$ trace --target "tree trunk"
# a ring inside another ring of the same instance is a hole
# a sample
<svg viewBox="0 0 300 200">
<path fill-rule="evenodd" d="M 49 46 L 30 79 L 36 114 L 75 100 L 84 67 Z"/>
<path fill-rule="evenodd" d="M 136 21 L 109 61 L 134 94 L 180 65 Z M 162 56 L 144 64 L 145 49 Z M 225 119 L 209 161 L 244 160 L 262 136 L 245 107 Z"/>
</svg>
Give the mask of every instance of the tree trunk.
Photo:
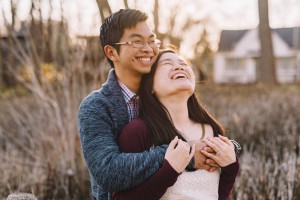
<svg viewBox="0 0 300 200">
<path fill-rule="evenodd" d="M 155 0 L 154 5 L 153 15 L 154 19 L 154 33 L 157 34 L 158 37 L 159 18 L 159 4 L 158 0 Z"/>
<path fill-rule="evenodd" d="M 15 30 L 16 14 L 16 3 L 12 0 L 10 1 L 11 7 L 11 12 L 12 26 L 11 24 L 12 30 Z"/>
<path fill-rule="evenodd" d="M 128 4 L 128 0 L 124 0 L 124 5 L 127 10 L 129 8 Z"/>
<path fill-rule="evenodd" d="M 257 75 L 258 75 L 257 78 L 258 82 L 269 85 L 273 85 L 276 83 L 275 72 L 275 64 L 273 52 L 272 37 L 271 30 L 269 26 L 268 7 L 268 0 L 258 0 L 259 14 L 259 20 L 260 18 L 259 27 L 259 32 L 261 48 L 261 54 L 259 66 Z"/>
<path fill-rule="evenodd" d="M 96 1 L 97 3 L 100 14 L 102 23 L 104 21 L 106 17 L 110 16 L 112 13 L 111 9 L 107 0 L 98 0 Z"/>
</svg>

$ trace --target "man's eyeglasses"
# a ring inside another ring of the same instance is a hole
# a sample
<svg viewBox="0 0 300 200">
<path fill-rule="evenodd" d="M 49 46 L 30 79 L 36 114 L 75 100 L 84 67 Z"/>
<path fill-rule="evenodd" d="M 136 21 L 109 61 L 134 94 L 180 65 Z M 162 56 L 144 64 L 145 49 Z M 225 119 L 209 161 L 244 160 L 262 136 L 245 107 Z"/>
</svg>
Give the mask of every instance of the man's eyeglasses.
<svg viewBox="0 0 300 200">
<path fill-rule="evenodd" d="M 148 41 L 150 42 L 144 41 L 142 41 L 138 40 L 125 42 L 115 43 L 112 45 L 130 45 L 135 48 L 140 48 L 140 49 L 145 47 L 146 43 L 148 43 L 148 45 L 152 48 L 159 48 L 161 44 L 161 41 L 156 39 L 157 40 Z"/>
</svg>

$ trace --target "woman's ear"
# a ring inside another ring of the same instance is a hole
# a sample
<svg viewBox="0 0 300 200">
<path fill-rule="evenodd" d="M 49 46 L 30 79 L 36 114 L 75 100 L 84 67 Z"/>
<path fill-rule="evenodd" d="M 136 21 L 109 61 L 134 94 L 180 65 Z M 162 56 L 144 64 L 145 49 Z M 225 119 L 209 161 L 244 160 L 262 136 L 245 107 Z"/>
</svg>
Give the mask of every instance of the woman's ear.
<svg viewBox="0 0 300 200">
<path fill-rule="evenodd" d="M 113 62 L 118 60 L 118 54 L 116 50 L 116 49 L 109 45 L 106 45 L 104 48 L 104 52 L 108 58 L 112 61 L 113 61 Z"/>
</svg>

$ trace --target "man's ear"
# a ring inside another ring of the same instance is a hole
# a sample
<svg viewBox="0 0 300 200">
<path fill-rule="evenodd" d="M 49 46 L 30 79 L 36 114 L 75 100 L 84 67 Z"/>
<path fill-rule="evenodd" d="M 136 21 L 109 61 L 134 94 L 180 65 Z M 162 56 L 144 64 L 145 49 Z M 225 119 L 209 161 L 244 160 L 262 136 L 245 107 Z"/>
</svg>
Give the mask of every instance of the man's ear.
<svg viewBox="0 0 300 200">
<path fill-rule="evenodd" d="M 107 57 L 112 61 L 113 61 L 113 62 L 118 60 L 118 54 L 116 50 L 116 49 L 109 45 L 107 45 L 104 47 L 104 51 Z"/>
</svg>

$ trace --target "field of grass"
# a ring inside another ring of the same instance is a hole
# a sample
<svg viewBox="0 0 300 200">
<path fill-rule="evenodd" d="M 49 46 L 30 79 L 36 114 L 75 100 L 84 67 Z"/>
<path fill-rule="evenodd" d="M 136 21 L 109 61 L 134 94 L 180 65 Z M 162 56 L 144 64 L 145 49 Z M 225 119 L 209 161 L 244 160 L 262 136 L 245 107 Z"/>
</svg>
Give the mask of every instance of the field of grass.
<svg viewBox="0 0 300 200">
<path fill-rule="evenodd" d="M 13 95 L 0 100 L 0 199 L 4 199 L 11 193 L 16 191 L 34 193 L 38 199 L 90 199 L 89 177 L 81 153 L 77 130 L 77 109 L 82 98 L 91 90 L 97 88 L 99 84 L 95 84 L 90 87 L 82 87 L 80 80 L 73 80 L 54 86 L 50 86 L 45 83 L 42 87 L 36 85 L 27 93 L 23 93 L 17 97 Z M 232 195 L 232 199 L 246 200 L 251 199 L 257 200 L 274 199 L 295 200 L 300 198 L 300 157 L 299 153 L 300 141 L 300 85 L 289 85 L 270 88 L 255 85 L 241 86 L 218 86 L 210 84 L 201 84 L 198 89 L 199 96 L 205 106 L 227 129 L 227 136 L 239 142 L 242 146 L 243 150 L 240 157 L 241 169 L 236 181 L 235 187 Z"/>
<path fill-rule="evenodd" d="M 228 130 L 228 137 L 236 139 L 242 145 L 243 151 L 240 157 L 241 169 L 236 182 L 232 199 L 255 199 L 259 200 L 270 199 L 276 199 L 295 200 L 300 198 L 300 157 L 299 153 L 300 141 L 300 86 L 293 85 L 270 88 L 254 86 L 212 87 L 205 87 L 199 90 L 201 99 L 207 107 L 221 122 Z"/>
</svg>

